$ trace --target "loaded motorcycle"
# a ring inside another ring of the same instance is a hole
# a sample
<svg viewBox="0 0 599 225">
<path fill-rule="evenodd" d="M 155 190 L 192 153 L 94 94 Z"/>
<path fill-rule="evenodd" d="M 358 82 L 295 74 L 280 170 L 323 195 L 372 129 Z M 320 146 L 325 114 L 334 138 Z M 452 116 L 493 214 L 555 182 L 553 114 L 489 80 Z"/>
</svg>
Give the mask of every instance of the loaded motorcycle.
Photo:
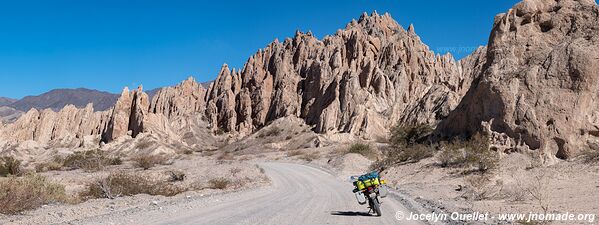
<svg viewBox="0 0 599 225">
<path fill-rule="evenodd" d="M 380 178 L 378 173 L 374 171 L 360 176 L 351 176 L 350 179 L 353 183 L 355 188 L 353 191 L 359 204 L 363 205 L 368 202 L 369 206 L 369 213 L 374 212 L 378 216 L 382 216 L 381 207 L 381 203 L 380 198 L 385 198 L 388 193 L 388 189 L 386 185 L 386 181 Z"/>
</svg>

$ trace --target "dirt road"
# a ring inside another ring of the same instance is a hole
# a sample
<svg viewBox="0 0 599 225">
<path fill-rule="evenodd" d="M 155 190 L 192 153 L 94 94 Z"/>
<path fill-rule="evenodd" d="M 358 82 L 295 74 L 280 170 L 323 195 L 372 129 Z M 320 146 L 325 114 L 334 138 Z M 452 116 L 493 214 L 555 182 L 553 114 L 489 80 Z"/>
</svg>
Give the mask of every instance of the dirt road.
<svg viewBox="0 0 599 225">
<path fill-rule="evenodd" d="M 409 212 L 399 201 L 391 197 L 383 198 L 382 203 L 383 217 L 377 217 L 367 214 L 368 208 L 364 205 L 358 205 L 353 195 L 351 183 L 340 181 L 330 174 L 319 169 L 303 165 L 284 163 L 262 163 L 261 166 L 272 181 L 271 187 L 225 195 L 205 201 L 191 199 L 184 202 L 176 202 L 157 207 L 152 207 L 87 219 L 72 222 L 76 224 L 208 224 L 212 225 L 229 224 L 400 224 L 395 217 L 396 211 Z M 405 224 L 405 220 L 400 223 Z"/>
</svg>

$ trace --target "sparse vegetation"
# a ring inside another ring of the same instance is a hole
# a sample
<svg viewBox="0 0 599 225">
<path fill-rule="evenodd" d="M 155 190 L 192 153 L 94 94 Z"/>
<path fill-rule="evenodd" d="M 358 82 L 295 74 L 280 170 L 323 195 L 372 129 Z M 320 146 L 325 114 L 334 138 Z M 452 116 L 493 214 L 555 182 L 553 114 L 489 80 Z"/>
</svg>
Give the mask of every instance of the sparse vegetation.
<svg viewBox="0 0 599 225">
<path fill-rule="evenodd" d="M 257 136 L 260 138 L 268 137 L 273 136 L 278 136 L 282 131 L 283 130 L 275 126 L 265 131 L 263 131 Z"/>
<path fill-rule="evenodd" d="M 227 152 L 226 152 L 222 154 L 217 157 L 217 160 L 221 160 L 219 161 L 226 160 L 234 160 L 235 158 L 234 156 Z"/>
<path fill-rule="evenodd" d="M 170 171 L 168 172 L 169 176 L 169 182 L 175 182 L 184 181 L 186 176 L 184 172 L 180 171 Z"/>
<path fill-rule="evenodd" d="M 35 167 L 36 172 L 40 173 L 41 172 L 54 171 L 61 170 L 63 166 L 63 165 L 60 161 L 54 160 L 52 161 L 46 162 L 38 164 Z"/>
<path fill-rule="evenodd" d="M 321 157 L 319 153 L 317 152 L 312 152 L 304 154 L 299 157 L 301 159 L 309 162 L 319 159 Z"/>
<path fill-rule="evenodd" d="M 209 179 L 208 185 L 209 183 L 209 188 L 214 189 L 226 189 L 231 183 L 231 181 L 225 178 L 214 178 L 210 180 Z"/>
<path fill-rule="evenodd" d="M 21 161 L 14 158 L 14 157 L 10 156 L 0 157 L 0 176 L 7 176 L 11 175 L 13 176 L 17 176 L 21 175 Z"/>
<path fill-rule="evenodd" d="M 372 159 L 376 159 L 377 155 L 373 148 L 368 144 L 362 143 L 356 143 L 351 145 L 348 151 L 348 153 L 354 153 L 362 155 L 367 158 Z"/>
<path fill-rule="evenodd" d="M 143 139 L 143 140 L 138 141 L 135 147 L 137 149 L 144 150 L 148 149 L 156 144 L 152 141 L 147 139 Z"/>
<path fill-rule="evenodd" d="M 586 163 L 599 163 L 599 148 L 598 148 L 592 147 L 594 148 L 588 148 L 587 150 L 583 151 L 581 155 L 583 159 Z"/>
<path fill-rule="evenodd" d="M 104 151 L 97 149 L 92 150 L 76 152 L 64 158 L 58 157 L 54 157 L 54 163 L 53 168 L 57 167 L 57 164 L 62 164 L 62 166 L 72 169 L 83 169 L 84 171 L 91 172 L 102 170 L 105 166 L 112 165 L 118 165 L 122 164 L 122 160 L 117 157 L 108 157 Z"/>
<path fill-rule="evenodd" d="M 133 160 L 136 167 L 142 168 L 146 170 L 153 167 L 157 165 L 165 165 L 168 160 L 169 159 L 165 157 L 160 155 L 142 155 L 135 157 L 131 160 Z"/>
<path fill-rule="evenodd" d="M 176 186 L 164 181 L 157 181 L 148 176 L 120 172 L 118 173 L 114 173 L 104 178 L 91 183 L 87 186 L 86 190 L 81 193 L 80 196 L 85 199 L 96 198 L 108 198 L 112 199 L 117 197 L 126 196 L 131 196 L 139 194 L 159 195 L 166 196 L 173 196 L 179 193 L 186 191 L 186 189 Z"/>
<path fill-rule="evenodd" d="M 23 211 L 37 208 L 45 204 L 48 204 L 54 202 L 66 202 L 67 198 L 65 194 L 65 190 L 64 186 L 50 182 L 45 177 L 38 175 L 29 175 L 22 177 L 13 177 L 2 180 L 0 180 L 0 213 L 5 214 L 15 214 Z"/>
<path fill-rule="evenodd" d="M 288 156 L 286 157 L 291 157 L 300 155 L 305 154 L 302 151 L 298 150 L 294 150 L 292 151 L 288 151 L 286 155 Z"/>
<path fill-rule="evenodd" d="M 391 136 L 390 141 L 393 146 L 398 147 L 405 147 L 423 143 L 427 141 L 428 137 L 432 132 L 433 130 L 431 126 L 427 124 L 417 124 L 413 125 L 400 125 L 396 126 L 391 129 Z"/>
<path fill-rule="evenodd" d="M 466 141 L 460 140 L 455 140 L 450 143 L 442 145 L 442 152 L 438 155 L 439 165 L 443 167 L 460 167 L 470 169 L 479 172 L 486 172 L 492 170 L 497 167 L 499 160 L 497 153 L 494 152 L 489 149 L 489 141 L 487 137 L 480 134 L 476 134 L 471 139 Z"/>
</svg>

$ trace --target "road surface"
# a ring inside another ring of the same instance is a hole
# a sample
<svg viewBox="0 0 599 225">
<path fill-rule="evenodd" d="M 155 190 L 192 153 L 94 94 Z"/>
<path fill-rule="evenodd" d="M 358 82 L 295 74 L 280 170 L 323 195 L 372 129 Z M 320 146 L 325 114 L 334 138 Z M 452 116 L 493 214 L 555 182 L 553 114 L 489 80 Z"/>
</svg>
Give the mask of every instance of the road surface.
<svg viewBox="0 0 599 225">
<path fill-rule="evenodd" d="M 220 225 L 239 224 L 380 224 L 411 224 L 404 221 L 398 221 L 395 217 L 396 211 L 409 212 L 400 202 L 392 197 L 382 198 L 382 217 L 369 216 L 367 206 L 358 204 L 352 192 L 353 187 L 350 182 L 344 182 L 337 179 L 332 175 L 319 169 L 303 165 L 286 163 L 262 163 L 261 166 L 273 182 L 271 187 L 230 194 L 209 202 L 197 203 L 193 201 L 177 204 L 167 205 L 159 210 L 140 210 L 121 215 L 107 215 L 100 217 L 77 221 L 74 224 L 198 224 Z"/>
</svg>

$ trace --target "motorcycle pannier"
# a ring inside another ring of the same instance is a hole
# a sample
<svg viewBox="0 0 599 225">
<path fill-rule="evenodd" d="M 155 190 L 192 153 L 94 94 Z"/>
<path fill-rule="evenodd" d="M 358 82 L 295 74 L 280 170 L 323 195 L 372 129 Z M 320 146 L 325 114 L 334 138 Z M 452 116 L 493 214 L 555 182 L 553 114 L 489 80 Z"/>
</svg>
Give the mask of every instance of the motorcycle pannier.
<svg viewBox="0 0 599 225">
<path fill-rule="evenodd" d="M 355 184 L 356 182 L 356 187 L 360 190 L 361 190 L 365 189 L 365 185 L 364 182 L 360 181 L 356 181 Z"/>
<path fill-rule="evenodd" d="M 355 193 L 356 198 L 359 204 L 361 204 L 361 205 L 366 203 L 366 198 L 363 192 L 359 191 Z"/>
</svg>

